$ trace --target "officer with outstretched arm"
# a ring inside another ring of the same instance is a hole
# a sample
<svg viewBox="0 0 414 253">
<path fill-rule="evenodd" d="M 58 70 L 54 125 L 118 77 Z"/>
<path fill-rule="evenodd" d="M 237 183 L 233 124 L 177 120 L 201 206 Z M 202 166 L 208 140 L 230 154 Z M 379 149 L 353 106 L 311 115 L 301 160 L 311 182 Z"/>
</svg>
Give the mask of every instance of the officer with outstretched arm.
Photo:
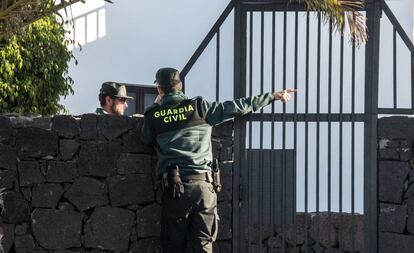
<svg viewBox="0 0 414 253">
<path fill-rule="evenodd" d="M 159 96 L 154 104 L 146 110 L 142 129 L 141 138 L 144 143 L 154 146 L 158 159 L 156 172 L 162 182 L 163 195 L 162 200 L 161 235 L 161 241 L 164 253 L 185 252 L 188 233 L 193 252 L 212 252 L 212 245 L 216 238 L 218 226 L 217 205 L 217 197 L 216 192 L 220 186 L 218 181 L 213 179 L 215 163 L 212 156 L 211 139 L 212 127 L 225 121 L 256 111 L 277 100 L 287 102 L 290 98 L 290 93 L 295 93 L 296 89 L 292 89 L 222 102 L 208 102 L 201 97 L 187 98 L 183 92 L 179 71 L 172 68 L 160 68 L 156 74 L 156 80 Z"/>
</svg>

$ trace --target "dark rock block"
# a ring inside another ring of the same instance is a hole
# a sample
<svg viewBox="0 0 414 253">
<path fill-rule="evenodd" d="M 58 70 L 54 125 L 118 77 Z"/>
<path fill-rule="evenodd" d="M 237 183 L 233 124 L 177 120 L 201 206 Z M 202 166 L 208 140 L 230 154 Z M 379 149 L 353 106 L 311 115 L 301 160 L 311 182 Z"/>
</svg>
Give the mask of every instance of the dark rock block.
<svg viewBox="0 0 414 253">
<path fill-rule="evenodd" d="M 35 186 L 34 186 L 32 190 L 32 199 L 31 203 L 32 207 L 57 208 L 56 207 L 64 191 L 61 185 L 59 184 L 40 184 Z"/>
<path fill-rule="evenodd" d="M 12 136 L 13 132 L 13 128 L 10 120 L 9 117 L 1 116 L 0 117 L 0 143 L 8 143 L 10 137 Z"/>
<path fill-rule="evenodd" d="M 34 247 L 35 249 L 35 244 L 32 236 L 28 234 L 26 235 L 16 236 L 15 239 L 15 249 L 16 253 L 20 253 L 33 252 Z"/>
<path fill-rule="evenodd" d="M 116 142 L 102 142 L 98 143 L 90 142 L 82 142 L 79 157 L 79 164 L 78 162 L 79 173 L 86 176 L 107 177 L 116 174 L 116 163 L 120 154 L 122 148 L 120 144 Z"/>
<path fill-rule="evenodd" d="M 414 129 L 414 121 L 408 117 L 402 116 L 393 116 L 391 117 L 385 117 L 378 119 L 378 138 L 389 139 L 407 139 L 411 140 L 414 139 L 414 131 L 407 131 L 407 129 Z"/>
<path fill-rule="evenodd" d="M 31 200 L 31 187 L 22 187 L 21 186 L 20 191 L 23 196 L 23 197 L 25 200 L 30 202 Z"/>
<path fill-rule="evenodd" d="M 1 168 L 3 169 L 12 170 L 16 171 L 17 155 L 16 151 L 14 148 L 4 145 L 0 144 L 0 170 Z"/>
<path fill-rule="evenodd" d="M 403 232 L 405 228 L 407 217 L 407 207 L 399 205 L 387 204 L 380 204 L 379 225 L 379 231 L 386 232 L 388 232 L 403 233 Z"/>
<path fill-rule="evenodd" d="M 140 129 L 133 129 L 127 133 L 122 135 L 123 145 L 123 152 L 130 153 L 144 153 L 149 154 L 154 153 L 154 152 L 151 146 L 148 146 L 142 143 L 140 139 Z"/>
<path fill-rule="evenodd" d="M 400 160 L 403 161 L 409 161 L 411 159 L 412 155 L 412 141 L 410 140 L 403 140 L 402 142 L 401 140 L 400 153 Z"/>
<path fill-rule="evenodd" d="M 59 148 L 61 156 L 63 161 L 71 160 L 75 154 L 78 150 L 80 146 L 80 145 L 76 140 L 72 140 L 62 139 L 59 143 Z"/>
<path fill-rule="evenodd" d="M 0 224 L 0 252 L 5 252 L 5 253 L 9 252 L 12 247 L 14 243 L 14 231 L 15 225 L 13 224 Z"/>
<path fill-rule="evenodd" d="M 401 161 L 405 162 L 410 161 L 410 160 L 412 156 L 412 150 L 410 149 L 411 150 L 405 149 L 400 149 L 400 161 Z"/>
<path fill-rule="evenodd" d="M 84 177 L 82 177 L 77 179 L 69 189 L 64 195 L 67 199 L 81 211 L 87 210 L 96 206 L 100 206 L 105 205 L 109 203 L 108 198 L 108 193 L 106 184 L 102 183 L 95 179 Z"/>
<path fill-rule="evenodd" d="M 71 211 L 75 211 L 76 209 L 73 205 L 67 202 L 63 201 L 64 202 L 60 202 L 58 205 L 58 210 L 64 210 Z"/>
<path fill-rule="evenodd" d="M 40 170 L 38 162 L 32 161 L 34 162 L 19 162 L 18 165 L 18 171 L 20 183 L 20 186 L 31 186 L 35 184 L 38 184 L 43 183 L 46 181 Z"/>
<path fill-rule="evenodd" d="M 15 234 L 18 235 L 23 235 L 27 233 L 28 229 L 28 224 L 26 223 L 22 223 L 24 224 L 16 225 L 15 230 Z"/>
<path fill-rule="evenodd" d="M 407 225 L 407 230 L 409 234 L 414 235 L 414 213 L 410 213 L 408 214 Z"/>
<path fill-rule="evenodd" d="M 400 253 L 412 253 L 412 251 L 414 247 L 414 236 L 405 235 L 401 235 L 392 233 L 379 232 L 379 253 L 393 253 L 391 252 Z"/>
<path fill-rule="evenodd" d="M 16 171 L 8 170 L 0 170 L 0 190 L 2 191 L 12 189 L 14 188 L 14 182 L 17 180 L 16 175 Z"/>
<path fill-rule="evenodd" d="M 35 238 L 39 245 L 46 249 L 67 249 L 73 247 L 81 247 L 81 238 L 83 214 L 71 211 L 64 211 L 38 208 L 34 210 L 31 216 L 32 222 L 32 231 Z"/>
<path fill-rule="evenodd" d="M 286 230 L 286 237 L 285 239 L 288 244 L 292 246 L 301 245 L 305 242 L 305 236 L 306 232 L 305 232 L 310 226 L 311 219 L 309 217 L 306 221 L 305 218 L 307 217 L 306 215 L 302 213 L 298 213 L 296 216 L 296 224 L 294 225 L 289 225 Z"/>
<path fill-rule="evenodd" d="M 98 134 L 97 127 L 97 115 L 95 114 L 83 114 L 81 118 L 80 125 L 81 129 L 80 132 L 80 138 L 83 140 L 95 140 Z"/>
<path fill-rule="evenodd" d="M 410 198 L 410 197 L 414 196 L 414 185 L 412 182 L 408 187 L 406 191 L 404 193 L 404 199 Z"/>
<path fill-rule="evenodd" d="M 130 235 L 134 222 L 135 216 L 133 212 L 121 208 L 101 207 L 97 207 L 92 214 L 90 218 L 86 223 L 84 228 L 85 238 L 85 247 L 90 248 L 96 248 L 113 251 L 124 251 L 128 249 Z"/>
<path fill-rule="evenodd" d="M 0 194 L 0 198 L 1 216 L 4 222 L 8 223 L 19 224 L 29 219 L 30 209 L 28 204 L 19 193 L 13 192 L 4 192 Z"/>
<path fill-rule="evenodd" d="M 24 160 L 29 159 L 36 158 L 40 158 L 48 156 L 53 156 L 57 155 L 58 151 L 58 137 L 56 133 L 42 129 L 36 128 L 23 128 L 18 131 L 17 135 L 16 144 L 18 154 L 20 158 Z"/>
<path fill-rule="evenodd" d="M 222 203 L 218 203 L 218 208 L 217 212 L 218 212 L 219 221 L 218 240 L 227 240 L 232 238 L 232 223 L 231 225 L 232 219 L 232 207 L 231 202 L 220 202 Z"/>
<path fill-rule="evenodd" d="M 162 251 L 160 240 L 157 238 L 148 238 L 146 239 L 142 239 L 135 242 L 131 244 L 130 253 L 161 253 Z"/>
<path fill-rule="evenodd" d="M 383 149 L 380 149 L 379 152 L 379 156 L 380 160 L 393 160 L 398 161 L 400 159 L 399 152 L 400 154 L 399 149 L 395 148 L 391 149 L 392 148 L 387 148 Z"/>
<path fill-rule="evenodd" d="M 338 228 L 340 232 L 339 241 L 339 247 L 345 251 L 353 251 L 353 243 L 354 245 L 354 249 L 356 252 L 364 250 L 364 217 L 361 215 L 354 215 L 354 217 L 351 215 L 343 215 L 339 224 Z M 354 226 L 352 221 L 354 218 Z M 352 242 L 354 239 L 354 243 Z"/>
<path fill-rule="evenodd" d="M 218 201 L 227 201 L 232 200 L 232 186 L 233 188 L 232 181 L 232 176 L 230 175 L 225 174 L 221 174 L 221 180 L 222 188 L 220 192 L 218 193 L 217 194 Z"/>
<path fill-rule="evenodd" d="M 403 184 L 407 177 L 410 171 L 410 167 L 408 163 L 404 162 L 395 162 L 383 161 L 379 163 L 379 200 L 385 202 L 401 203 L 402 199 L 403 191 Z"/>
<path fill-rule="evenodd" d="M 152 181 L 151 177 L 146 175 L 136 174 L 130 174 L 132 175 L 121 176 L 117 176 L 109 178 L 108 182 L 109 188 L 109 194 L 112 207 L 113 206 L 124 206 L 134 204 L 142 204 L 149 203 L 154 201 L 154 197 Z"/>
<path fill-rule="evenodd" d="M 109 140 L 113 140 L 119 137 L 124 133 L 125 133 L 130 129 L 131 129 L 130 121 L 129 117 L 125 116 L 120 116 L 108 114 L 106 115 L 99 115 L 98 118 L 98 128 L 101 134 Z"/>
<path fill-rule="evenodd" d="M 310 236 L 313 240 L 327 248 L 329 247 L 333 247 L 338 245 L 338 236 L 337 231 L 334 225 L 335 217 L 330 217 L 325 213 L 321 213 L 318 215 L 312 216 L 310 224 L 310 228 L 309 230 Z"/>
<path fill-rule="evenodd" d="M 138 173 L 145 174 L 151 174 L 151 155 L 139 154 L 122 153 L 119 158 L 117 162 L 117 167 L 119 175 L 120 174 L 134 174 Z"/>
<path fill-rule="evenodd" d="M 77 165 L 75 161 L 62 162 L 56 161 L 52 161 L 48 163 L 48 167 L 46 175 L 46 180 L 49 182 L 59 183 L 72 182 L 78 177 L 77 169 Z"/>
<path fill-rule="evenodd" d="M 79 128 L 78 124 L 76 120 L 73 116 L 67 115 L 56 115 L 53 119 L 53 130 L 57 132 L 60 137 L 67 138 L 71 139 L 79 135 Z"/>
<path fill-rule="evenodd" d="M 10 117 L 10 120 L 13 128 L 18 128 L 29 127 L 38 128 L 46 130 L 51 130 L 51 118 L 47 116 L 36 115 L 24 116 L 18 115 L 14 115 L 16 116 Z"/>
<path fill-rule="evenodd" d="M 160 223 L 161 213 L 161 206 L 158 204 L 151 204 L 141 209 L 136 212 L 137 220 L 137 234 L 139 238 L 155 237 L 160 235 L 161 227 Z"/>
</svg>

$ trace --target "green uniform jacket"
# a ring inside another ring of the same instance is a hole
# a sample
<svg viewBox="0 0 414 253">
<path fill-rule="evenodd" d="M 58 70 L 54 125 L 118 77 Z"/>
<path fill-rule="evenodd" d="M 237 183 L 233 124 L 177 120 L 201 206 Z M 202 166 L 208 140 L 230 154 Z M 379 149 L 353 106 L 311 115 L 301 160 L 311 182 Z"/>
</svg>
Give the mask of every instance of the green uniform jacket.
<svg viewBox="0 0 414 253">
<path fill-rule="evenodd" d="M 241 116 L 260 109 L 265 106 L 271 103 L 275 100 L 273 93 L 268 93 L 261 95 L 237 99 L 232 101 L 218 102 L 210 102 L 203 100 L 200 96 L 191 100 L 199 100 L 200 108 L 201 112 L 199 112 L 202 122 L 201 124 L 193 125 L 179 129 L 171 129 L 156 135 L 154 129 L 149 121 L 155 117 L 160 118 L 160 110 L 164 105 L 173 104 L 177 104 L 189 99 L 181 92 L 165 94 L 161 102 L 161 106 L 155 104 L 146 110 L 141 135 L 141 139 L 145 144 L 154 146 L 156 150 L 158 159 L 157 168 L 157 175 L 161 175 L 166 171 L 166 167 L 170 165 L 179 165 L 181 173 L 198 173 L 210 171 L 212 159 L 211 139 L 212 127 L 225 121 L 230 120 L 237 116 Z M 160 123 L 166 125 L 161 127 L 168 127 L 168 121 L 172 119 L 166 119 Z M 185 118 L 179 118 L 179 120 L 185 120 Z"/>
</svg>

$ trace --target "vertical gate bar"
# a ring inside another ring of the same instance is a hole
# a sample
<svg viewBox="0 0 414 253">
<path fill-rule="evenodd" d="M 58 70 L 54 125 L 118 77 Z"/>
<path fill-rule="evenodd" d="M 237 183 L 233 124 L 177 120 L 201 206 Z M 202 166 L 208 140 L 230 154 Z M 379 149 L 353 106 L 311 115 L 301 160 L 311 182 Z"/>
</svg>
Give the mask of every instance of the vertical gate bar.
<svg viewBox="0 0 414 253">
<path fill-rule="evenodd" d="M 305 237 L 305 253 L 308 253 L 308 197 L 308 121 L 309 120 L 305 119 L 305 222 L 304 227 L 307 229 L 304 229 Z M 308 106 L 309 108 L 308 102 L 309 104 L 309 18 L 310 14 L 308 10 L 307 12 L 306 21 L 306 61 L 305 66 L 306 64 L 305 83 L 306 88 L 305 101 L 305 114 L 308 114 L 309 111 Z"/>
<path fill-rule="evenodd" d="M 352 252 L 355 252 L 355 121 L 354 117 L 355 111 L 355 43 L 353 40 L 352 47 L 352 88 L 351 121 L 351 175 L 351 207 L 352 221 L 351 227 L 352 235 L 351 239 L 352 247 Z"/>
<path fill-rule="evenodd" d="M 259 165 L 259 177 L 260 191 L 259 202 L 260 210 L 264 210 L 264 178 L 263 149 L 263 116 L 260 120 L 260 142 Z M 260 93 L 263 94 L 264 78 L 264 11 L 261 11 L 261 32 L 260 37 L 261 35 L 260 54 Z M 260 216 L 259 231 L 260 231 L 259 236 L 259 243 L 258 241 L 260 252 L 262 248 L 262 235 L 263 230 L 262 229 L 264 224 L 263 221 L 263 215 L 258 215 Z M 263 107 L 260 111 L 261 116 L 263 115 Z"/>
<path fill-rule="evenodd" d="M 252 126 L 252 122 L 253 121 L 249 120 L 249 150 L 250 148 L 249 157 L 248 179 L 249 203 L 248 211 L 249 213 L 249 219 L 248 230 L 249 228 L 248 252 L 251 252 L 252 234 L 253 219 L 252 214 L 253 210 L 253 178 L 252 169 L 253 165 L 252 152 L 253 147 L 252 146 L 252 133 L 253 135 Z M 253 82 L 253 67 L 252 69 L 253 63 L 253 13 L 254 12 L 250 11 L 249 30 L 249 87 L 249 96 L 252 96 Z"/>
<path fill-rule="evenodd" d="M 271 91 L 274 92 L 275 90 L 275 42 L 276 44 L 275 38 L 276 32 L 275 28 L 276 24 L 276 15 L 274 10 L 272 13 L 272 50 L 271 83 Z M 276 206 L 275 195 L 276 187 L 274 182 L 276 182 L 276 175 L 274 165 L 275 167 L 275 159 L 274 155 L 271 155 L 271 165 L 270 169 L 271 173 L 271 183 L 272 181 L 271 188 L 271 210 L 276 210 Z M 272 103 L 271 108 L 272 115 L 271 126 L 271 151 L 273 152 L 274 151 L 275 143 L 274 139 L 275 137 L 275 122 L 274 118 L 275 108 L 275 103 Z M 275 215 L 271 213 L 271 222 L 273 230 L 274 231 L 276 230 L 275 221 Z"/>
<path fill-rule="evenodd" d="M 248 194 L 244 194 L 242 184 L 246 184 L 246 155 L 246 119 L 240 118 L 235 119 L 234 137 L 235 137 L 234 155 L 235 159 L 233 174 L 233 201 L 232 205 L 233 219 L 233 227 L 232 250 L 233 253 L 246 253 L 246 247 L 240 247 L 242 242 L 241 238 L 243 238 L 243 245 L 246 240 L 246 236 L 245 225 L 241 228 L 240 224 L 247 224 L 248 219 L 245 215 L 245 212 L 239 212 L 243 209 L 239 207 L 245 208 L 246 201 L 243 199 Z M 241 2 L 236 2 L 234 9 L 234 81 L 233 98 L 246 97 L 246 63 L 247 25 L 247 13 L 242 7 Z"/>
<path fill-rule="evenodd" d="M 286 103 L 283 103 L 282 126 L 282 205 L 282 244 L 282 250 L 285 251 L 285 240 L 286 212 L 284 207 L 286 207 L 286 176 L 285 178 L 286 172 L 286 122 L 285 118 L 286 112 Z M 286 76 L 287 68 L 286 63 L 287 47 L 286 42 L 287 44 L 287 13 L 288 12 L 284 11 L 284 15 L 283 38 L 283 90 L 286 90 Z"/>
<path fill-rule="evenodd" d="M 340 40 L 340 93 L 339 97 L 340 99 L 339 104 L 340 108 L 339 137 L 339 221 L 340 225 L 339 234 L 339 240 L 340 242 L 343 235 L 342 236 L 342 231 L 341 229 L 343 228 L 342 223 L 342 185 L 343 177 L 342 179 L 343 161 L 343 142 L 342 144 L 343 136 L 343 117 L 342 119 L 343 111 L 343 83 L 344 75 L 343 77 L 344 53 L 344 37 L 345 36 L 341 35 Z M 342 244 L 339 244 L 339 249 L 342 250 Z"/>
<path fill-rule="evenodd" d="M 320 132 L 319 134 L 320 128 L 320 122 L 319 118 L 320 108 L 320 70 L 321 36 L 321 15 L 322 14 L 318 13 L 318 22 L 317 45 L 317 100 L 317 111 L 316 134 L 316 189 L 316 222 L 317 226 L 316 230 L 317 242 L 316 249 L 317 253 L 320 253 L 320 224 L 319 202 L 320 200 L 319 192 L 320 162 L 319 156 L 320 148 Z"/>
<path fill-rule="evenodd" d="M 377 131 L 378 109 L 378 80 L 379 68 L 378 64 L 379 60 L 380 22 L 382 11 L 380 1 L 374 0 L 367 8 L 366 14 L 368 18 L 367 21 L 367 28 L 370 33 L 370 38 L 366 45 L 365 56 L 365 115 L 367 115 L 364 128 L 364 211 L 365 217 L 364 221 L 365 235 L 365 247 L 364 252 L 371 253 L 378 252 L 378 190 L 377 145 Z"/>
<path fill-rule="evenodd" d="M 327 182 L 328 190 L 328 213 L 327 234 L 328 242 L 331 242 L 331 226 L 329 225 L 331 221 L 331 150 L 332 146 L 331 139 L 331 117 L 328 118 L 328 178 Z M 328 62 L 328 115 L 330 116 L 331 114 L 331 108 L 332 98 L 331 100 L 332 92 L 332 22 L 330 19 L 329 26 L 329 39 Z M 329 252 L 330 248 L 328 251 Z"/>
<path fill-rule="evenodd" d="M 394 26 L 393 29 L 393 68 L 393 108 L 396 109 L 397 107 L 397 58 L 396 60 L 397 56 L 396 51 L 397 51 L 396 44 L 396 30 Z"/>
<path fill-rule="evenodd" d="M 216 35 L 216 101 L 219 101 L 220 77 L 220 28 L 219 28 Z"/>
<path fill-rule="evenodd" d="M 299 87 L 297 86 L 298 80 L 298 67 L 297 69 L 298 61 L 298 12 L 296 9 L 295 14 L 295 37 L 294 58 L 294 88 L 296 89 Z M 294 143 L 293 141 L 294 147 L 294 151 L 296 154 L 297 150 L 297 116 L 296 118 L 297 110 L 297 97 L 295 94 L 294 103 Z M 296 245 L 297 243 L 297 223 L 296 216 L 297 218 L 296 201 L 296 188 L 295 191 L 295 195 L 294 193 L 295 198 L 294 201 L 295 205 L 294 212 L 294 239 Z M 293 165 L 294 171 L 294 180 L 297 181 L 296 168 L 297 163 L 296 160 L 296 155 L 295 153 L 294 160 L 294 167 Z M 299 248 L 298 248 L 294 251 L 299 252 Z"/>
</svg>

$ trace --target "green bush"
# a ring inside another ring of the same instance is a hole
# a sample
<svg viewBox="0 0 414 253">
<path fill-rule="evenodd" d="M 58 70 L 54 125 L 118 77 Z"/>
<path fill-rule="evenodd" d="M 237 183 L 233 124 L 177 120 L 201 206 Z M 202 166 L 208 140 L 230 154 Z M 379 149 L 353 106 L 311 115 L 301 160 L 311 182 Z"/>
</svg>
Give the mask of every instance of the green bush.
<svg viewBox="0 0 414 253">
<path fill-rule="evenodd" d="M 67 48 L 69 41 L 65 39 L 65 30 L 53 15 L 39 20 L 31 24 L 27 32 L 12 36 L 7 43 L 0 51 L 0 113 L 10 112 L 23 113 L 37 113 L 45 115 L 57 114 L 66 111 L 63 105 L 59 104 L 61 96 L 65 97 L 73 92 L 72 86 L 73 81 L 68 75 L 68 65 L 70 60 L 74 58 L 71 52 Z"/>
</svg>

